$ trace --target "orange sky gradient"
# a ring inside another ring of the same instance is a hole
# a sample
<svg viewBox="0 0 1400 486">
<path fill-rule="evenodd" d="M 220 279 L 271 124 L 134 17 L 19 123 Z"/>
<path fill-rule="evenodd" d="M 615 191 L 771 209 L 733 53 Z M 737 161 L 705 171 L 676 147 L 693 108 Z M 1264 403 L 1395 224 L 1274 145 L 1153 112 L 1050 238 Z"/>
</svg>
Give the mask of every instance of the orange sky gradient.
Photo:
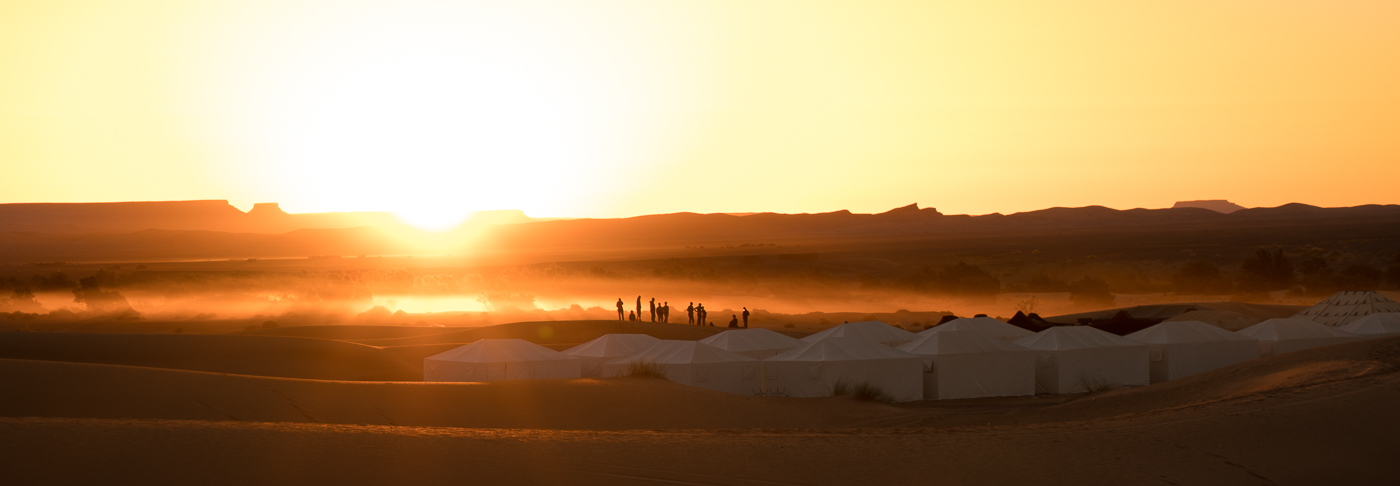
<svg viewBox="0 0 1400 486">
<path fill-rule="evenodd" d="M 227 199 L 242 208 L 273 200 L 292 212 L 390 210 L 427 227 L 455 222 L 472 210 L 515 208 L 540 217 L 609 217 L 683 211 L 876 212 L 917 201 L 949 213 L 1006 213 L 1054 206 L 1167 207 L 1177 200 L 1225 198 L 1246 206 L 1273 206 L 1295 201 L 1331 207 L 1400 201 L 1400 1 L 912 1 L 908 2 L 567 0 L 505 1 L 342 0 L 7 0 L 0 7 L 0 202 Z"/>
</svg>

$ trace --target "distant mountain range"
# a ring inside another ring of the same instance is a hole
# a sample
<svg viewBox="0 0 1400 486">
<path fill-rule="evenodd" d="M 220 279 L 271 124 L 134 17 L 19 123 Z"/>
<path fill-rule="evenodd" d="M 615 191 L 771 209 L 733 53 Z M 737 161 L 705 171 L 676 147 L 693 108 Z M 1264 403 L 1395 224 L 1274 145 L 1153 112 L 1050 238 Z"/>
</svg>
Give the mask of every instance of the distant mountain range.
<svg viewBox="0 0 1400 486">
<path fill-rule="evenodd" d="M 1015 240 L 1056 235 L 1125 232 L 1216 234 L 1268 229 L 1280 235 L 1304 231 L 1328 236 L 1330 228 L 1364 228 L 1371 237 L 1391 237 L 1388 232 L 1400 233 L 1400 205 L 1385 205 L 1327 208 L 1298 204 L 1223 212 L 1199 207 L 1117 210 L 1099 206 L 1048 209 L 1005 215 L 949 215 L 913 204 L 877 214 L 859 214 L 848 211 L 808 214 L 757 213 L 744 215 L 680 213 L 609 219 L 538 220 L 516 211 L 482 213 L 472 222 L 446 233 L 430 233 L 404 226 L 388 213 L 338 213 L 288 214 L 273 204 L 261 204 L 245 214 L 224 201 L 185 201 L 81 204 L 0 204 L 0 262 L 79 261 L 117 261 L 143 259 L 196 259 L 356 255 L 427 254 L 647 248 L 715 247 L 834 240 L 902 239 L 915 240 L 960 237 L 1003 237 Z"/>
<path fill-rule="evenodd" d="M 302 229 L 348 228 L 366 226 L 402 226 L 396 217 L 386 212 L 343 212 L 294 214 L 283 211 L 277 203 L 259 203 L 246 213 L 223 200 L 196 200 L 191 201 L 87 203 L 42 203 L 0 204 L 0 232 L 28 232 L 65 234 L 128 232 L 146 230 L 194 230 L 245 233 L 277 234 Z M 536 221 L 517 210 L 479 212 L 474 219 L 493 224 L 521 223 Z"/>
</svg>

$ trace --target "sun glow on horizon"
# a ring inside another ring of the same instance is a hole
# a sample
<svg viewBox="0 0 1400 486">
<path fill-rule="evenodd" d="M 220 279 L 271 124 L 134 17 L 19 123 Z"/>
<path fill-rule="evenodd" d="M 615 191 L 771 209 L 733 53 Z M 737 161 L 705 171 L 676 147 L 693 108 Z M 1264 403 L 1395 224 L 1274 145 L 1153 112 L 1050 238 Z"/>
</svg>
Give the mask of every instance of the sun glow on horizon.
<svg viewBox="0 0 1400 486">
<path fill-rule="evenodd" d="M 207 127 L 209 138 L 222 139 L 255 169 L 241 168 L 232 175 L 274 186 L 288 206 L 310 211 L 376 210 L 393 212 L 405 222 L 429 230 L 445 230 L 465 221 L 473 211 L 500 208 L 555 212 L 562 208 L 597 209 L 587 196 L 599 186 L 633 181 L 633 170 L 655 157 L 655 141 L 675 138 L 680 128 L 648 126 L 660 114 L 683 112 L 707 97 L 703 87 L 662 63 L 649 68 L 637 58 L 695 50 L 695 46 L 634 44 L 638 29 L 609 30 L 618 19 L 584 9 L 530 10 L 503 3 L 366 2 L 345 9 L 331 2 L 279 15 L 279 22 L 231 22 L 231 29 L 259 29 L 258 45 L 228 42 L 253 37 L 250 32 L 210 32 L 206 41 L 227 58 L 244 60 L 209 72 L 191 97 L 201 99 L 231 94 L 223 110 L 235 114 Z"/>
<path fill-rule="evenodd" d="M 292 212 L 389 211 L 426 230 L 451 227 L 477 210 L 508 208 L 549 217 L 615 217 L 674 212 L 877 212 L 915 202 L 953 214 L 1009 213 L 1057 206 L 1168 207 L 1175 201 L 1224 198 L 1249 207 L 1299 202 L 1329 206 L 1400 202 L 1388 184 L 1400 177 L 1400 48 L 1400 3 L 1222 2 L 1207 0 L 1126 4 L 1116 0 L 875 2 L 676 0 L 347 0 L 13 0 L 0 4 L 0 97 L 0 202 L 228 199 L 243 208 L 256 201 L 276 201 Z"/>
</svg>

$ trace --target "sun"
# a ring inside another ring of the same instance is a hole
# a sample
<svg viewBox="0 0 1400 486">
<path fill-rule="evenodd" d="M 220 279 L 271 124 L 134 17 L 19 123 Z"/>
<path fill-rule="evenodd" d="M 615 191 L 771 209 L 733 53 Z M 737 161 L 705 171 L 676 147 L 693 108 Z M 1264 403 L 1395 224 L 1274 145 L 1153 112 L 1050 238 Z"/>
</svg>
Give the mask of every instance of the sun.
<svg viewBox="0 0 1400 486">
<path fill-rule="evenodd" d="M 504 3 L 368 2 L 351 7 L 318 9 L 296 23 L 297 15 L 279 14 L 284 23 L 271 25 L 258 19 L 259 35 L 234 37 L 265 39 L 261 45 L 237 46 L 248 61 L 224 71 L 226 92 L 206 93 L 236 107 L 235 127 L 220 126 L 221 133 L 242 133 L 243 158 L 256 168 L 257 183 L 275 187 L 276 196 L 286 207 L 320 211 L 390 210 L 407 223 L 432 231 L 455 227 L 477 210 L 520 209 L 532 213 L 570 214 L 591 201 L 590 195 L 640 171 L 629 169 L 649 161 L 647 116 L 667 99 L 695 99 L 651 93 L 660 85 L 672 90 L 687 83 L 651 83 L 636 68 L 637 49 L 656 48 L 599 33 L 617 29 L 616 19 L 589 19 L 597 11 L 536 11 Z"/>
</svg>

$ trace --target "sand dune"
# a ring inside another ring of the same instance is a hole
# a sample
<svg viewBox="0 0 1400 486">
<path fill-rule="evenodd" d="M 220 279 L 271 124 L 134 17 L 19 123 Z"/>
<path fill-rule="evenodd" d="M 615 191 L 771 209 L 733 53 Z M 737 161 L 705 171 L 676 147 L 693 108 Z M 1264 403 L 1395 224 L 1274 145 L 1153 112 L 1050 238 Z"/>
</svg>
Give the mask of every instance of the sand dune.
<svg viewBox="0 0 1400 486">
<path fill-rule="evenodd" d="M 294 378 L 345 380 L 387 380 L 408 381 L 421 380 L 421 363 L 416 366 L 394 354 L 369 346 L 340 341 L 293 337 L 219 335 L 128 334 L 0 332 L 0 358 L 112 364 Z"/>
<path fill-rule="evenodd" d="M 320 325 L 318 326 L 296 326 L 265 329 L 261 328 L 233 333 L 241 335 L 300 337 L 341 340 L 368 339 L 393 339 L 438 334 L 458 330 L 438 327 L 416 327 L 372 325 Z"/>
<path fill-rule="evenodd" d="M 1045 423 L 1155 415 L 1222 406 L 1236 406 L 1327 387 L 1348 392 L 1382 383 L 1400 383 L 1400 337 L 1317 348 L 1249 362 L 1161 384 L 1088 396 L 1013 398 L 927 402 L 894 406 L 843 399 L 778 399 L 727 394 L 653 379 L 522 380 L 480 383 L 361 382 L 291 379 L 113 365 L 6 359 L 0 361 L 0 388 L 10 392 L 0 404 L 0 416 L 26 416 L 313 422 L 320 423 L 550 429 L 918 427 L 993 422 L 1012 424 Z M 982 416 L 966 421 L 970 411 Z"/>
<path fill-rule="evenodd" d="M 121 480 L 149 484 L 788 484 L 1395 484 L 1400 474 L 1390 461 L 1400 442 L 1400 417 L 1392 412 L 1400 396 L 1400 341 L 1400 337 L 1320 348 L 1260 360 L 1174 382 L 1071 400 L 959 401 L 890 406 L 837 399 L 763 399 L 717 394 L 637 379 L 522 382 L 485 385 L 345 383 L 246 377 L 102 365 L 0 361 L 0 415 L 91 416 L 114 418 L 0 418 L 0 464 L 17 484 L 93 484 Z M 496 425 L 535 424 L 548 429 L 451 428 L 309 423 L 312 419 L 387 423 L 386 416 L 407 421 L 416 418 Z M 222 415 L 235 410 L 251 417 L 276 416 L 286 421 L 267 423 L 235 422 Z M 699 423 L 776 428 L 674 430 Z M 556 430 L 642 426 L 671 421 L 657 430 Z"/>
<path fill-rule="evenodd" d="M 422 381 L 422 359 L 485 338 L 521 338 L 559 351 L 612 332 L 646 333 L 664 339 L 698 339 L 720 332 L 721 328 L 638 322 L 598 321 L 549 321 L 506 324 L 475 328 L 431 328 L 384 326 L 296 326 L 217 335 L 68 333 L 48 332 L 0 332 L 0 358 L 125 365 L 273 377 L 368 381 Z"/>
<path fill-rule="evenodd" d="M 841 399 L 777 400 L 742 396 L 685 386 L 658 379 L 563 380 L 522 380 L 482 383 L 346 382 L 273 378 L 110 365 L 0 359 L 0 388 L 8 391 L 0 403 L 0 416 L 27 416 L 214 420 L 498 428 L 597 429 L 820 427 L 855 423 L 893 407 Z"/>
<path fill-rule="evenodd" d="M 722 331 L 726 328 L 677 324 L 667 324 L 608 320 L 604 321 L 550 321 L 513 323 L 451 331 L 435 334 L 399 338 L 375 339 L 341 338 L 350 341 L 376 346 L 395 346 L 450 343 L 468 343 L 487 338 L 514 338 L 528 340 L 542 345 L 582 343 L 610 333 L 637 333 L 648 334 L 661 339 L 686 340 L 698 340 Z"/>
</svg>

